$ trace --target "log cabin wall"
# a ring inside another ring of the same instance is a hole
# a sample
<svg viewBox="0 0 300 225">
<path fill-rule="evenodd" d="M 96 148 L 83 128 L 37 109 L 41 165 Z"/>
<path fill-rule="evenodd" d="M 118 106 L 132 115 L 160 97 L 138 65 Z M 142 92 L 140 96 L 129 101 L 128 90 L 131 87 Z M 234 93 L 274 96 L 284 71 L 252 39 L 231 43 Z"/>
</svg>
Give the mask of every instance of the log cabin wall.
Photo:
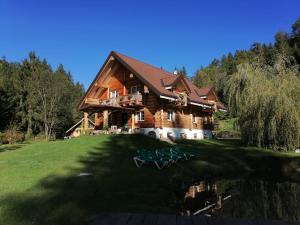
<svg viewBox="0 0 300 225">
<path fill-rule="evenodd" d="M 143 87 L 143 85 L 141 81 L 140 81 L 124 67 L 120 66 L 115 73 L 111 75 L 108 79 L 109 79 L 107 86 L 110 87 L 103 91 L 99 97 L 100 100 L 104 100 L 110 97 L 108 92 L 112 91 L 116 91 L 118 92 L 120 96 L 127 95 L 128 95 L 132 86 L 137 86 L 141 88 Z"/>
<path fill-rule="evenodd" d="M 148 92 L 150 93 L 147 93 L 143 94 L 143 103 L 145 107 L 142 109 L 137 111 L 144 111 L 144 121 L 136 121 L 136 123 L 135 125 L 140 128 L 152 128 L 156 127 L 156 120 L 155 115 L 157 111 L 157 109 L 159 105 L 159 100 L 157 96 L 151 91 Z"/>
<path fill-rule="evenodd" d="M 190 129 L 191 119 L 189 114 L 189 110 L 185 109 L 180 110 L 176 109 L 164 108 L 162 117 L 163 119 L 162 127 L 175 128 L 185 128 Z M 173 114 L 173 119 L 172 121 L 168 120 L 168 112 L 174 113 Z"/>
<path fill-rule="evenodd" d="M 211 114 L 208 112 L 204 111 L 199 107 L 190 106 L 185 108 L 179 109 L 174 108 L 166 107 L 163 108 L 163 114 L 161 114 L 161 110 L 157 111 L 155 118 L 158 120 L 162 117 L 163 119 L 161 124 L 157 120 L 156 122 L 156 127 L 178 128 L 193 129 L 204 129 L 208 127 L 208 126 L 204 127 L 204 121 L 207 121 L 207 125 L 211 124 L 212 123 Z M 173 114 L 173 119 L 172 121 L 168 120 L 168 112 L 172 112 Z M 192 118 L 195 117 L 194 119 Z"/>
</svg>

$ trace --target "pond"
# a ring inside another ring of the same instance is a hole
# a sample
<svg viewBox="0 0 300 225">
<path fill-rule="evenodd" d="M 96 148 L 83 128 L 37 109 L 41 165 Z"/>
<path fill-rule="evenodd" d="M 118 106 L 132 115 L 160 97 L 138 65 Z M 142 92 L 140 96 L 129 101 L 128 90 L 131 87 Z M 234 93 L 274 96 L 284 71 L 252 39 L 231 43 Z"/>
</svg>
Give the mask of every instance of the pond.
<svg viewBox="0 0 300 225">
<path fill-rule="evenodd" d="M 240 218 L 262 219 L 275 220 L 300 221 L 300 184 L 291 182 L 280 182 L 261 180 L 244 179 L 230 180 L 218 180 L 210 179 L 208 180 L 202 180 L 191 185 L 186 186 L 184 193 L 184 197 L 181 210 L 182 214 L 197 215 L 203 214 L 211 216 L 218 216 Z"/>
</svg>

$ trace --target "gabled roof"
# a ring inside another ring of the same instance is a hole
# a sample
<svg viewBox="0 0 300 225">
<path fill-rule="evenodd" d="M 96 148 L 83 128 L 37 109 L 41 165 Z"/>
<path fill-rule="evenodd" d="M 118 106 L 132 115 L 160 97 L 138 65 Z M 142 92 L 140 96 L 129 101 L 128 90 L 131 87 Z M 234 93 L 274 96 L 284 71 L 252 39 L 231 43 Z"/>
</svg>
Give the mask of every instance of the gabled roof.
<svg viewBox="0 0 300 225">
<path fill-rule="evenodd" d="M 120 53 L 113 51 L 111 54 L 121 61 L 122 64 L 126 66 L 129 71 L 131 71 L 138 77 L 156 93 L 156 94 L 161 95 L 165 95 L 165 96 L 177 98 L 177 96 L 173 93 L 165 89 L 161 82 L 162 79 L 167 78 L 173 77 L 173 74 L 170 73 L 162 69 L 137 60 L 128 56 L 126 56 Z"/>
<path fill-rule="evenodd" d="M 190 93 L 189 98 L 191 101 L 199 103 L 210 106 L 214 104 L 200 98 L 196 91 L 197 89 L 201 94 L 206 92 L 206 90 L 211 90 L 211 88 L 207 88 L 203 89 L 197 87 L 190 81 L 184 77 L 180 75 L 176 75 L 157 67 L 148 64 L 114 51 L 111 54 L 122 60 L 127 66 L 136 72 L 136 75 L 140 75 L 144 80 L 148 81 L 150 88 L 156 89 L 156 93 L 159 95 L 164 95 L 164 96 L 177 98 L 176 94 L 166 90 L 165 86 L 171 86 L 175 84 L 182 79 L 188 87 Z"/>
<path fill-rule="evenodd" d="M 214 104 L 208 101 L 201 98 L 201 96 L 205 96 L 210 92 L 212 88 L 200 88 L 196 86 L 190 81 L 186 78 L 180 75 L 176 75 L 165 70 L 140 61 L 133 58 L 114 51 L 112 51 L 106 60 L 104 64 L 83 98 L 79 104 L 79 109 L 87 94 L 90 90 L 97 78 L 101 73 L 105 65 L 111 57 L 113 57 L 132 73 L 135 75 L 156 94 L 159 96 L 163 96 L 176 99 L 179 97 L 176 94 L 166 89 L 166 87 L 176 85 L 176 83 L 182 81 L 186 87 L 188 91 L 189 95 L 188 97 L 189 101 L 209 106 Z"/>
</svg>

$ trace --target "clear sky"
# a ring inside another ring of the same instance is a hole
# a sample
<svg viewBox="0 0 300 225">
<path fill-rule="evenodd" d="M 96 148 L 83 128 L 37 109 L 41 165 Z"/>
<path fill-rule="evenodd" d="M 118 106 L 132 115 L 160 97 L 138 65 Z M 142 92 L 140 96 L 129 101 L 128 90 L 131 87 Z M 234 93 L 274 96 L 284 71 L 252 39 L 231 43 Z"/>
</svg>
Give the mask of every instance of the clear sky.
<svg viewBox="0 0 300 225">
<path fill-rule="evenodd" d="M 27 57 L 29 51 L 35 51 L 40 58 L 45 58 L 55 69 L 60 62 L 71 72 L 75 80 L 83 83 L 86 89 L 112 49 L 170 71 L 177 67 L 185 66 L 189 75 L 193 75 L 200 66 L 205 66 L 214 58 L 218 58 L 227 53 L 239 49 L 248 49 L 254 41 L 268 43 L 273 41 L 274 35 L 277 31 L 290 31 L 291 24 L 300 16 L 300 0 L 271 1 L 257 0 L 218 1 L 208 0 L 161 1 L 104 0 L 72 0 L 66 1 L 51 0 L 47 1 L 39 0 L 0 0 L 0 56 L 5 56 L 8 61 L 19 61 Z"/>
</svg>

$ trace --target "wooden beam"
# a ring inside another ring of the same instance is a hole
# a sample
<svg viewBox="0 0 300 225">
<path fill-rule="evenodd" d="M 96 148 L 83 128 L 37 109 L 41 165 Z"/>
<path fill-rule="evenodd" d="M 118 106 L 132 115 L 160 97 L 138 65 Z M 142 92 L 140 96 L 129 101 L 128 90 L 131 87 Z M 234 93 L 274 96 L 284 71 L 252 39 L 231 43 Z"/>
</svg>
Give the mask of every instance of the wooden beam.
<svg viewBox="0 0 300 225">
<path fill-rule="evenodd" d="M 86 130 L 88 129 L 88 112 L 84 112 L 84 118 L 83 125 L 83 129 Z"/>
<path fill-rule="evenodd" d="M 107 99 L 111 98 L 110 97 L 110 88 L 108 88 L 107 91 Z"/>
<path fill-rule="evenodd" d="M 135 114 L 136 113 L 132 112 L 131 117 L 131 125 L 132 133 L 133 133 L 135 126 Z"/>
<path fill-rule="evenodd" d="M 161 109 L 160 114 L 160 115 L 161 129 L 163 126 L 163 118 L 164 120 L 163 116 L 164 118 L 163 113 L 164 113 L 163 109 Z"/>
<path fill-rule="evenodd" d="M 94 122 L 96 125 L 96 121 L 98 120 L 98 113 L 95 113 L 94 116 L 95 116 L 94 118 Z"/>
<path fill-rule="evenodd" d="M 108 125 L 108 110 L 104 110 L 103 113 L 103 127 L 107 127 Z"/>
<path fill-rule="evenodd" d="M 96 87 L 104 88 L 108 88 L 109 86 L 105 84 L 102 84 L 97 82 L 93 85 Z"/>
</svg>

